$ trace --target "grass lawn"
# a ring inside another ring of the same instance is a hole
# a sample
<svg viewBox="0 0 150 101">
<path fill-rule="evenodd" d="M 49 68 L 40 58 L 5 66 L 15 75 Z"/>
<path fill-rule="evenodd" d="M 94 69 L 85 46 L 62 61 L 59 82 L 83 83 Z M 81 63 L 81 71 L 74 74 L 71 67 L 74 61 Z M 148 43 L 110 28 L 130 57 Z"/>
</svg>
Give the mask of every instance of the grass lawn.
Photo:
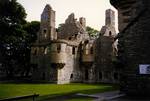
<svg viewBox="0 0 150 101">
<path fill-rule="evenodd" d="M 62 85 L 52 84 L 0 84 L 0 99 L 4 98 L 8 98 L 17 96 L 21 96 L 26 95 L 35 94 L 35 93 L 40 95 L 39 100 L 47 98 L 51 98 L 61 96 L 69 95 L 73 94 L 78 93 L 90 94 L 103 92 L 108 91 L 115 90 L 118 88 L 110 85 L 106 85 L 100 84 L 102 85 L 94 84 L 66 84 Z M 89 101 L 87 100 L 82 100 L 82 98 L 80 98 L 76 100 L 74 99 L 76 98 L 69 100 L 67 101 Z"/>
</svg>

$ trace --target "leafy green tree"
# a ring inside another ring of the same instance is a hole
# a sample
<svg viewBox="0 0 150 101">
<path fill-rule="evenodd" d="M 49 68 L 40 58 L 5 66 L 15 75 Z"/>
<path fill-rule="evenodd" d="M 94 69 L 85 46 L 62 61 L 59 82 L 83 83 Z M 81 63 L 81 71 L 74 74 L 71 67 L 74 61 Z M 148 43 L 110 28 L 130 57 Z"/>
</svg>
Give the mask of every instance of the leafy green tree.
<svg viewBox="0 0 150 101">
<path fill-rule="evenodd" d="M 90 36 L 93 37 L 97 37 L 99 32 L 99 31 L 95 29 L 88 26 L 87 25 L 86 29 Z"/>
<path fill-rule="evenodd" d="M 26 38 L 29 44 L 33 43 L 33 41 L 34 43 L 37 38 L 37 32 L 39 31 L 40 27 L 40 22 L 38 21 L 30 21 L 32 22 L 28 22 L 24 25 L 24 29 L 28 34 L 27 38 Z"/>
<path fill-rule="evenodd" d="M 31 69 L 30 59 L 31 53 L 30 55 L 31 51 L 31 47 L 32 43 L 34 43 L 36 41 L 37 37 L 37 32 L 39 31 L 40 27 L 40 22 L 38 21 L 31 21 L 33 22 L 29 22 L 25 24 L 23 29 L 27 32 L 27 35 L 25 39 L 25 44 L 26 42 L 25 47 L 23 53 L 25 54 L 24 59 L 22 62 L 22 64 L 27 64 L 23 66 L 22 67 L 22 73 L 20 74 L 27 76 L 28 76 Z"/>
<path fill-rule="evenodd" d="M 5 67 L 7 72 L 8 76 L 13 76 L 13 73 L 15 73 L 15 69 L 13 69 L 17 67 L 17 64 L 20 64 L 20 60 L 22 60 L 22 58 L 23 54 L 24 54 L 22 50 L 26 49 L 25 48 L 25 39 L 27 35 L 26 31 L 23 30 L 23 26 L 26 22 L 25 17 L 26 19 L 26 15 L 25 10 L 22 6 L 23 5 L 19 4 L 16 0 L 0 0 L 0 47 L 1 59 L 0 61 L 2 65 L 3 66 Z"/>
</svg>

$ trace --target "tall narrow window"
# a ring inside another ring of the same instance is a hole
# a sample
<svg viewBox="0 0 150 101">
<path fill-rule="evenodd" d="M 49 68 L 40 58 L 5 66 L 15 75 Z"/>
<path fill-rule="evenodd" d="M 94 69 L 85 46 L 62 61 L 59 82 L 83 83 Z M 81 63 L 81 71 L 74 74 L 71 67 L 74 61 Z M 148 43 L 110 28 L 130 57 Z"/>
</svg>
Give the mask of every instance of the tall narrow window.
<svg viewBox="0 0 150 101">
<path fill-rule="evenodd" d="M 71 74 L 70 79 L 74 78 L 73 77 L 73 74 Z"/>
<path fill-rule="evenodd" d="M 99 78 L 101 81 L 102 77 L 102 72 L 100 70 L 99 74 Z"/>
<path fill-rule="evenodd" d="M 92 55 L 93 53 L 93 47 L 91 47 L 90 52 Z"/>
<path fill-rule="evenodd" d="M 45 29 L 43 30 L 44 38 L 47 38 L 47 30 Z"/>
<path fill-rule="evenodd" d="M 44 77 L 46 76 L 44 71 L 42 74 L 42 80 L 43 80 L 47 79 Z"/>
<path fill-rule="evenodd" d="M 60 53 L 61 49 L 61 45 L 59 44 L 57 44 L 57 52 Z"/>
<path fill-rule="evenodd" d="M 112 36 L 112 32 L 110 30 L 109 32 L 109 36 Z"/>
<path fill-rule="evenodd" d="M 86 69 L 85 72 L 85 80 L 88 80 L 89 78 L 88 69 Z"/>
<path fill-rule="evenodd" d="M 72 49 L 72 53 L 74 56 L 75 52 L 75 47 L 73 47 Z"/>
</svg>

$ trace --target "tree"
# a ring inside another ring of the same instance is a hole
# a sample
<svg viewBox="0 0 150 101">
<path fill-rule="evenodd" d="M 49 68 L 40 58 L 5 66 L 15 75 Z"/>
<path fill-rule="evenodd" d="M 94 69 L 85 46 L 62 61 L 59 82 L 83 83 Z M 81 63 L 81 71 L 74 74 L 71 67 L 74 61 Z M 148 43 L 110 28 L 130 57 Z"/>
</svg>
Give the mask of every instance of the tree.
<svg viewBox="0 0 150 101">
<path fill-rule="evenodd" d="M 31 21 L 33 22 L 29 22 L 24 25 L 24 29 L 28 34 L 27 39 L 29 43 L 30 44 L 34 42 L 35 42 L 35 41 L 37 38 L 37 32 L 39 31 L 40 27 L 40 22 L 38 21 Z"/>
<path fill-rule="evenodd" d="M 13 76 L 13 74 L 15 71 L 14 67 L 15 68 L 16 67 L 15 65 L 19 64 L 20 60 L 22 59 L 22 55 L 23 55 L 22 51 L 25 47 L 24 48 L 25 40 L 25 39 L 27 35 L 26 31 L 23 30 L 23 25 L 27 22 L 25 21 L 26 15 L 25 11 L 24 9 L 21 4 L 20 4 L 15 0 L 0 0 L 0 47 L 1 59 L 0 61 L 1 63 L 6 69 L 8 76 Z"/>
<path fill-rule="evenodd" d="M 25 39 L 26 39 L 25 42 L 26 43 L 25 46 L 24 55 L 25 53 L 24 60 L 25 61 L 21 61 L 25 64 L 27 64 L 23 66 L 22 69 L 23 69 L 21 74 L 24 75 L 25 73 L 25 76 L 29 76 L 28 75 L 31 69 L 30 59 L 31 53 L 30 55 L 31 51 L 31 47 L 32 43 L 34 43 L 36 41 L 37 37 L 37 32 L 39 31 L 40 27 L 40 22 L 38 21 L 31 21 L 33 22 L 29 22 L 25 24 L 23 29 L 27 32 L 27 35 Z"/>
<path fill-rule="evenodd" d="M 88 26 L 87 25 L 86 29 L 88 33 L 90 36 L 91 37 L 97 37 L 99 32 L 100 31 L 96 30 L 95 29 Z"/>
</svg>

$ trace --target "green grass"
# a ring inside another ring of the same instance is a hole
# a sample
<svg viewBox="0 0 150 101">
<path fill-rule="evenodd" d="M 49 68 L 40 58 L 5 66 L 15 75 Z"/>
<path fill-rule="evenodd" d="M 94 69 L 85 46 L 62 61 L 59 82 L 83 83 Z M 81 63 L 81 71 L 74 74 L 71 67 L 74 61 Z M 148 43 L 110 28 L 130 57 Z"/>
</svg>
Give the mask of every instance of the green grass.
<svg viewBox="0 0 150 101">
<path fill-rule="evenodd" d="M 18 96 L 28 95 L 33 94 L 40 94 L 40 99 L 48 98 L 48 97 L 50 98 L 60 96 L 78 93 L 82 93 L 89 94 L 98 93 L 108 91 L 115 90 L 116 88 L 116 87 L 109 85 L 104 85 L 88 84 L 67 84 L 63 85 L 51 84 L 0 84 L 0 99 L 4 98 L 8 98 Z M 73 100 L 67 100 L 70 101 L 79 101 L 81 100 L 77 100 L 71 99 Z M 86 100 L 82 100 L 80 101 L 84 101 Z"/>
</svg>

